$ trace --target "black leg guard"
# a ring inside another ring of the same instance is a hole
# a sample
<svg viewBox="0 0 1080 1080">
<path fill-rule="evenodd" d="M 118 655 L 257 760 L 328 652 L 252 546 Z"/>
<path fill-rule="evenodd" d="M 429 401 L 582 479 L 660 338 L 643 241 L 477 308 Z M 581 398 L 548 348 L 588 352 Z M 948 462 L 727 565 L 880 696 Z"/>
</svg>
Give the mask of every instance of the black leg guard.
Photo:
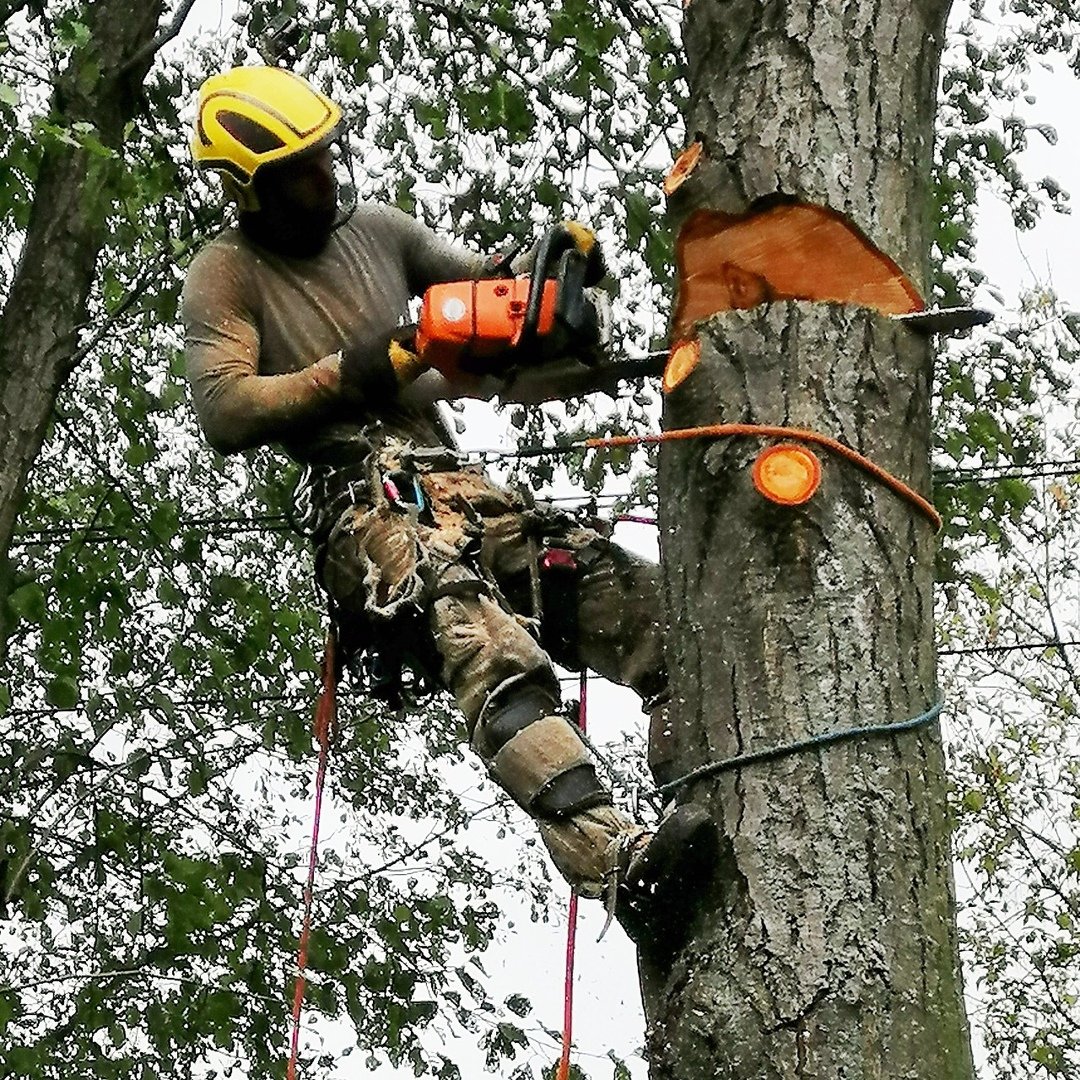
<svg viewBox="0 0 1080 1080">
<path fill-rule="evenodd" d="M 530 811 L 539 817 L 546 818 L 568 817 L 578 812 L 595 806 L 612 804 L 611 794 L 599 780 L 592 762 L 588 761 L 572 767 L 554 777 L 535 794 L 529 806 Z"/>
<path fill-rule="evenodd" d="M 541 687 L 527 685 L 510 687 L 505 704 L 496 704 L 494 708 L 487 707 L 480 721 L 486 742 L 492 753 L 496 753 L 517 733 L 534 722 L 556 711 L 556 704 L 548 693 Z"/>
<path fill-rule="evenodd" d="M 532 816 L 547 820 L 566 818 L 589 808 L 612 803 L 610 793 L 597 777 L 594 765 L 577 731 L 565 718 L 555 714 L 555 705 L 548 693 L 539 687 L 524 686 L 511 689 L 503 703 L 484 709 L 473 741 L 498 781 Z"/>
</svg>

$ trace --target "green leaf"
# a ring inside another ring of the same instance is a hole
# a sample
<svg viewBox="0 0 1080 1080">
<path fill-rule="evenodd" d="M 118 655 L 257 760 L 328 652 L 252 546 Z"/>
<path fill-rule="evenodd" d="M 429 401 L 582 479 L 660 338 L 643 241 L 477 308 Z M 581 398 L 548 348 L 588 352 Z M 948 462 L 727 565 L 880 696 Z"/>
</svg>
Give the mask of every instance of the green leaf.
<svg viewBox="0 0 1080 1080">
<path fill-rule="evenodd" d="M 528 1046 L 528 1039 L 524 1031 L 516 1025 L 508 1022 L 500 1022 L 498 1025 L 498 1030 L 501 1036 L 508 1042 L 514 1045 L 524 1046 Z"/>
<path fill-rule="evenodd" d="M 45 595 L 40 585 L 36 582 L 29 582 L 14 590 L 9 597 L 8 601 L 12 609 L 19 618 L 29 622 L 40 624 L 44 622 L 46 616 Z"/>
<path fill-rule="evenodd" d="M 982 810 L 986 802 L 986 797 L 984 793 L 977 789 L 972 789 L 965 794 L 962 800 L 962 805 L 965 810 L 976 812 Z"/>
<path fill-rule="evenodd" d="M 58 675 L 47 684 L 45 696 L 50 705 L 60 709 L 74 709 L 79 703 L 79 687 L 75 679 L 69 675 Z"/>
<path fill-rule="evenodd" d="M 187 773 L 186 782 L 189 793 L 194 796 L 199 796 L 205 794 L 208 788 L 207 778 L 204 765 L 200 762 L 195 764 Z"/>
<path fill-rule="evenodd" d="M 529 1000 L 521 995 L 515 994 L 507 998 L 504 1005 L 512 1012 L 519 1017 L 525 1017 L 531 1008 L 531 1004 Z"/>
</svg>

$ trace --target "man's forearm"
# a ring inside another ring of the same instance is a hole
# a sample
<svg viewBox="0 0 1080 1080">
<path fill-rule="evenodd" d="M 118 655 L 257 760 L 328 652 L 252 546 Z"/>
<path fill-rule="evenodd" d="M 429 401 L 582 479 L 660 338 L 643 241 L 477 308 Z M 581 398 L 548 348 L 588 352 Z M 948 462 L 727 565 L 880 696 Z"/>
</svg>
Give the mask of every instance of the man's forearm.
<svg viewBox="0 0 1080 1080">
<path fill-rule="evenodd" d="M 228 379 L 206 380 L 202 385 L 196 384 L 195 403 L 202 428 L 209 444 L 223 454 L 233 453 L 289 437 L 304 427 L 325 420 L 341 410 L 340 361 L 334 355 L 296 372 L 271 375 L 252 375 Z"/>
</svg>

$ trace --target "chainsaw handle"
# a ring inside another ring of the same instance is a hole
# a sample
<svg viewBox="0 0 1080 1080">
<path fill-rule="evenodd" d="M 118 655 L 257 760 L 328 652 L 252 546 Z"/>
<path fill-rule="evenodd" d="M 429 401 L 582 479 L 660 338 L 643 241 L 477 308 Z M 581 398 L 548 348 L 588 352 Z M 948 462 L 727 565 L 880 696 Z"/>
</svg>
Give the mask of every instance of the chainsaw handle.
<svg viewBox="0 0 1080 1080">
<path fill-rule="evenodd" d="M 566 251 L 577 247 L 573 236 L 565 226 L 560 224 L 549 229 L 540 240 L 536 249 L 525 313 L 518 347 L 527 347 L 535 340 L 538 328 L 545 283 L 549 276 L 549 271 L 554 262 Z"/>
</svg>

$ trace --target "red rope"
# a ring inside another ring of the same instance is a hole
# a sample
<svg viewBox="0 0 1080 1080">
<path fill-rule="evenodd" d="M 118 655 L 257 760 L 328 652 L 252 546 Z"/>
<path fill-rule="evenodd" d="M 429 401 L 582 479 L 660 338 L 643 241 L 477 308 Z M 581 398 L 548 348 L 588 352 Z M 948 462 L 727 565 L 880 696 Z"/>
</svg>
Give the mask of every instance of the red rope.
<svg viewBox="0 0 1080 1080">
<path fill-rule="evenodd" d="M 575 892 L 571 892 L 569 907 L 564 992 L 564 1023 L 562 1041 L 562 1055 L 557 1069 L 556 1080 L 568 1080 L 572 1030 L 573 1006 L 573 987 L 578 897 Z M 580 694 L 578 726 L 583 733 L 586 729 L 587 670 L 583 668 L 580 678 Z"/>
<path fill-rule="evenodd" d="M 306 972 L 313 900 L 313 887 L 316 868 L 323 793 L 331 740 L 335 726 L 336 710 L 336 637 L 332 627 L 327 635 L 322 670 L 322 688 L 314 719 L 314 733 L 319 745 L 319 754 L 316 774 L 314 816 L 309 855 L 308 871 L 303 900 L 304 911 L 302 929 L 299 941 L 298 969 L 293 1002 L 291 1048 L 287 1069 L 287 1080 L 295 1080 L 298 1057 L 301 1013 L 306 984 Z"/>
</svg>

